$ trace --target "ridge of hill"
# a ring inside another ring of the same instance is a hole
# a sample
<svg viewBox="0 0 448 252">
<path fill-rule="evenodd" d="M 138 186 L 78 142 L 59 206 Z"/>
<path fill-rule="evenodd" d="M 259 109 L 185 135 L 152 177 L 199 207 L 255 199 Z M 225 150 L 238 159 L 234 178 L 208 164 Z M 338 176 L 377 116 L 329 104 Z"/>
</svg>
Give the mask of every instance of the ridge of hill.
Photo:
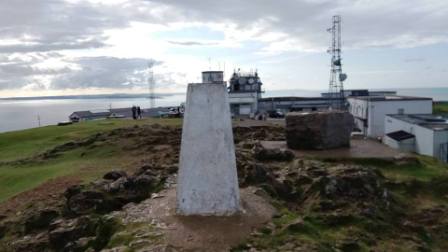
<svg viewBox="0 0 448 252">
<path fill-rule="evenodd" d="M 291 151 L 280 149 L 265 149 L 258 141 L 276 141 L 285 139 L 283 126 L 268 124 L 235 124 L 234 129 L 239 184 L 248 200 L 243 206 L 247 213 L 263 212 L 266 221 L 231 235 L 231 225 L 245 222 L 244 215 L 227 220 L 162 218 L 148 214 L 148 209 L 169 201 L 175 187 L 181 132 L 181 121 L 176 119 L 152 119 L 139 121 L 125 120 L 95 121 L 62 127 L 52 126 L 22 131 L 0 134 L 0 251 L 197 251 L 370 251 L 443 251 L 448 245 L 448 167 L 431 158 L 419 156 L 400 161 L 375 159 L 334 159 L 298 158 Z M 176 229 L 191 231 L 191 236 L 180 236 Z M 275 210 L 269 218 L 267 216 L 269 205 Z"/>
</svg>

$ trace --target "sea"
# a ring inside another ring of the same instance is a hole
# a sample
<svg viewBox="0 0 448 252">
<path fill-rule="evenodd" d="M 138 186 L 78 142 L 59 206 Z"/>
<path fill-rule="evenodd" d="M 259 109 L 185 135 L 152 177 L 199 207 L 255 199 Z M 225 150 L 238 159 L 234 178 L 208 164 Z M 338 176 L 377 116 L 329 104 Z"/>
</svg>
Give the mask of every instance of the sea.
<svg viewBox="0 0 448 252">
<path fill-rule="evenodd" d="M 92 111 L 102 111 L 112 108 L 122 108 L 136 106 L 146 108 L 150 106 L 150 100 L 144 95 L 97 95 L 93 96 L 76 96 L 54 97 L 3 98 L 0 98 L 0 132 L 6 132 L 57 124 L 58 122 L 67 121 L 70 114 L 75 111 L 91 110 Z M 435 101 L 448 101 L 448 87 L 446 88 L 424 88 L 402 89 L 387 89 L 397 91 L 398 95 L 426 97 L 431 97 Z M 317 97 L 326 90 L 305 90 L 296 89 L 292 90 L 278 90 L 266 91 L 262 97 L 296 96 L 305 97 Z M 170 106 L 179 106 L 186 98 L 184 93 L 179 93 L 175 94 L 164 94 L 158 95 L 155 101 L 157 106 L 163 107 Z"/>
</svg>

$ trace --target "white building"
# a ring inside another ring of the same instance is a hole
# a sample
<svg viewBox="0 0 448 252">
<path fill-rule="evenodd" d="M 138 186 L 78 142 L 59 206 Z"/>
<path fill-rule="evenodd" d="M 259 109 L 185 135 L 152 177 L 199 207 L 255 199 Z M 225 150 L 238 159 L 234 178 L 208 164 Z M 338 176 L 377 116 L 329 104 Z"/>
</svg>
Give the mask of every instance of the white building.
<svg viewBox="0 0 448 252">
<path fill-rule="evenodd" d="M 241 116 L 248 116 L 253 117 L 258 111 L 258 102 L 261 97 L 262 91 L 261 87 L 262 83 L 259 77 L 257 72 L 243 73 L 239 71 L 238 72 L 234 72 L 229 82 L 228 90 L 229 96 L 230 107 L 232 115 Z"/>
<path fill-rule="evenodd" d="M 387 115 L 385 118 L 385 135 L 383 139 L 384 143 L 391 147 L 407 151 L 435 157 L 447 163 L 448 155 L 448 118 L 430 114 L 415 114 L 413 115 Z"/>
<path fill-rule="evenodd" d="M 365 135 L 369 137 L 382 137 L 384 134 L 384 122 L 386 114 L 428 114 L 432 113 L 432 98 L 397 96 L 363 96 L 361 97 L 351 97 L 347 98 L 349 105 L 349 112 L 355 117 L 355 127 L 361 131 Z"/>
</svg>

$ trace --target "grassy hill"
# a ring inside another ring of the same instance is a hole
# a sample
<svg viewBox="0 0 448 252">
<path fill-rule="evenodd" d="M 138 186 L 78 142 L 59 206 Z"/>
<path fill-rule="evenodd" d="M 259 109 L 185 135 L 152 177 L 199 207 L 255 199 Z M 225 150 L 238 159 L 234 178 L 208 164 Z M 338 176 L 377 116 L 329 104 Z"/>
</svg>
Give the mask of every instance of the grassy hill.
<svg viewBox="0 0 448 252">
<path fill-rule="evenodd" d="M 123 224 L 121 219 L 111 227 L 104 227 L 114 211 L 126 212 L 120 207 L 130 202 L 140 204 L 125 197 L 135 196 L 135 192 L 124 186 L 140 179 L 156 178 L 157 186 L 144 189 L 145 200 L 153 200 L 148 196 L 162 188 L 158 186 L 176 173 L 179 152 L 181 119 L 148 119 L 139 121 L 127 120 L 106 120 L 85 122 L 67 126 L 52 126 L 0 134 L 0 251 L 12 251 L 10 241 L 18 241 L 18 251 L 42 251 L 60 242 L 64 245 L 69 241 L 78 246 L 79 251 L 85 251 L 89 246 L 99 250 L 105 248 L 125 248 L 129 251 L 150 250 L 151 246 L 166 245 L 161 237 L 167 231 L 151 222 L 141 222 L 139 214 L 146 216 L 146 211 L 131 213 L 140 222 Z M 279 126 L 252 126 L 234 127 L 239 187 L 254 187 L 278 212 L 264 227 L 245 236 L 242 244 L 233 244 L 233 251 L 444 251 L 448 246 L 448 166 L 430 157 L 418 156 L 399 159 L 299 158 L 290 153 L 286 156 L 283 149 L 267 150 L 258 145 L 257 140 L 284 140 L 284 129 Z M 124 170 L 133 175 L 121 181 L 97 180 L 110 170 Z M 69 204 L 78 203 L 87 208 L 86 212 L 66 212 Z M 70 199 L 61 195 L 69 186 L 82 184 Z M 118 192 L 110 193 L 103 190 L 116 186 L 118 182 L 123 183 Z M 143 248 L 137 235 L 151 240 Z M 92 205 L 89 196 L 104 198 Z M 58 229 L 51 227 L 50 222 L 59 219 Z M 3 216 L 2 208 L 8 210 Z M 76 236 L 72 224 L 76 227 Z M 83 243 L 90 238 L 90 243 Z"/>
<path fill-rule="evenodd" d="M 167 125 L 180 125 L 181 121 L 177 119 L 162 119 L 124 120 L 108 120 L 88 121 L 66 126 L 49 126 L 0 134 L 0 202 L 4 201 L 10 197 L 24 191 L 34 188 L 51 179 L 63 176 L 71 176 L 77 180 L 87 181 L 98 177 L 106 171 L 116 167 L 127 167 L 132 161 L 132 153 L 124 156 L 119 145 L 107 145 L 100 148 L 94 148 L 87 146 L 64 152 L 60 155 L 46 157 L 45 153 L 62 144 L 79 141 L 94 136 L 99 133 L 109 132 L 114 129 L 139 125 L 150 125 L 156 123 Z"/>
</svg>

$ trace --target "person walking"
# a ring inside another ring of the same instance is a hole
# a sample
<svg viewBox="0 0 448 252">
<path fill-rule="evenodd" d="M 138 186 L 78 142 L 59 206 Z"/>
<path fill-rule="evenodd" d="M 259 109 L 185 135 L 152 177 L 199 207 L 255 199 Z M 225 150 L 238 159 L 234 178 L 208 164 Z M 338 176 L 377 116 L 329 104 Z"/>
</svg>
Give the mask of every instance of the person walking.
<svg viewBox="0 0 448 252">
<path fill-rule="evenodd" d="M 132 116 L 135 121 L 137 118 L 137 110 L 136 106 L 133 106 L 132 109 Z"/>
<path fill-rule="evenodd" d="M 142 112 L 140 106 L 138 106 L 137 109 L 137 115 L 139 119 L 142 119 Z"/>
</svg>

